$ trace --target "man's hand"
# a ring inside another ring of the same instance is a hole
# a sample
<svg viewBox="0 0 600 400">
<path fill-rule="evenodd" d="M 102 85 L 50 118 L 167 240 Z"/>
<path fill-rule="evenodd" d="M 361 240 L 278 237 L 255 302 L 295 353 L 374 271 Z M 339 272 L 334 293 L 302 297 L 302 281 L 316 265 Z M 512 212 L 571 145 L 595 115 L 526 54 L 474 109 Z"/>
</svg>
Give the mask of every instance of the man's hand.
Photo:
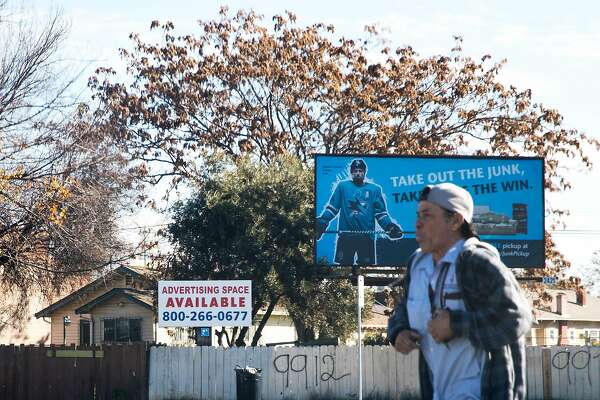
<svg viewBox="0 0 600 400">
<path fill-rule="evenodd" d="M 439 343 L 445 343 L 451 340 L 454 336 L 451 327 L 450 314 L 448 310 L 440 309 L 441 310 L 436 310 L 432 318 L 428 324 L 428 330 L 435 341 Z"/>
<path fill-rule="evenodd" d="M 394 348 L 398 351 L 404 354 L 407 354 L 416 349 L 419 348 L 419 342 L 421 338 L 419 334 L 415 331 L 411 330 L 402 330 L 397 336 L 394 344 Z"/>
<path fill-rule="evenodd" d="M 402 229 L 399 225 L 392 222 L 392 223 L 388 224 L 386 228 L 386 230 L 387 234 L 390 239 L 399 239 L 403 237 L 403 233 Z"/>
<path fill-rule="evenodd" d="M 317 218 L 316 221 L 315 229 L 316 235 L 316 240 L 319 241 L 326 230 L 328 225 L 330 223 L 323 218 Z"/>
</svg>

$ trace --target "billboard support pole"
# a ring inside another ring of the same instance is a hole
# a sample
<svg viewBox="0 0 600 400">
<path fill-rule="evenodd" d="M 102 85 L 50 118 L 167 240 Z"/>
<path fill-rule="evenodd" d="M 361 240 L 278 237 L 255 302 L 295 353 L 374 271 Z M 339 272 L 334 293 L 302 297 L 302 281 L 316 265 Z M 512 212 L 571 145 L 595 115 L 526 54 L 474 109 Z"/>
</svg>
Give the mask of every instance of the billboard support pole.
<svg viewBox="0 0 600 400">
<path fill-rule="evenodd" d="M 362 309 L 364 306 L 364 275 L 358 275 L 357 278 L 358 297 L 357 308 L 358 329 L 357 333 L 358 341 L 357 339 L 358 353 L 358 371 L 359 379 L 358 400 L 362 400 L 362 381 L 363 377 L 362 370 Z"/>
</svg>

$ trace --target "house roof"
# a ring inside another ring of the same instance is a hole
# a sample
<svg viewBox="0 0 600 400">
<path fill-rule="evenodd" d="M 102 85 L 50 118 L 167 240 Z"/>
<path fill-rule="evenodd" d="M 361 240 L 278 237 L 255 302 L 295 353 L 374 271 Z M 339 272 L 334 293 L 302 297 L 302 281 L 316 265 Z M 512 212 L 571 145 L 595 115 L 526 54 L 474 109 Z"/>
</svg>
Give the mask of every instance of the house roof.
<svg viewBox="0 0 600 400">
<path fill-rule="evenodd" d="M 113 289 L 83 305 L 75 310 L 75 314 L 81 314 L 88 313 L 95 307 L 112 298 L 119 296 L 123 296 L 135 303 L 140 305 L 149 309 L 153 309 L 153 292 L 148 290 L 142 290 L 130 288 L 113 288 Z"/>
<path fill-rule="evenodd" d="M 87 292 L 92 291 L 105 284 L 107 280 L 113 279 L 117 276 L 130 275 L 136 278 L 143 279 L 149 281 L 150 279 L 143 274 L 141 269 L 136 267 L 124 266 L 122 265 L 110 271 L 106 274 L 102 276 L 72 293 L 34 314 L 36 318 L 44 317 L 48 317 L 57 310 L 76 300 L 81 299 Z"/>
<path fill-rule="evenodd" d="M 581 305 L 577 303 L 576 294 L 575 290 L 562 290 L 548 289 L 547 292 L 552 296 L 552 300 L 550 306 L 551 311 L 536 308 L 535 313 L 538 321 L 548 320 L 563 321 L 600 321 L 600 298 L 587 294 L 587 305 Z M 566 310 L 561 314 L 557 314 L 557 303 L 556 296 L 561 293 L 566 295 Z"/>
</svg>

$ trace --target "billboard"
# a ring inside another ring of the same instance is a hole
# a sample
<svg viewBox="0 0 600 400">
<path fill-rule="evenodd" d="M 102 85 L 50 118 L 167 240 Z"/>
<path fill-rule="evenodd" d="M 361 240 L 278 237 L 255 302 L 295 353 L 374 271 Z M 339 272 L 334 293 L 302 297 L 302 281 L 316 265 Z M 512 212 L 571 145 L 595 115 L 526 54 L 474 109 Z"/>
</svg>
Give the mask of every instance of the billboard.
<svg viewBox="0 0 600 400">
<path fill-rule="evenodd" d="M 496 247 L 508 267 L 544 267 L 545 259 L 544 234 L 544 163 L 542 158 L 530 157 L 410 156 L 332 155 L 315 155 L 315 263 L 320 264 L 345 266 L 349 265 L 370 266 L 404 266 L 410 256 L 418 247 L 414 234 L 419 193 L 426 185 L 450 182 L 463 187 L 472 195 L 475 205 L 473 225 L 480 238 Z M 363 181 L 358 185 L 354 183 L 349 169 L 352 163 L 366 170 Z"/>
<path fill-rule="evenodd" d="M 250 280 L 242 280 L 220 281 L 214 281 L 159 281 L 158 290 L 158 322 L 160 327 L 199 327 L 222 326 L 252 326 L 252 286 Z"/>
</svg>

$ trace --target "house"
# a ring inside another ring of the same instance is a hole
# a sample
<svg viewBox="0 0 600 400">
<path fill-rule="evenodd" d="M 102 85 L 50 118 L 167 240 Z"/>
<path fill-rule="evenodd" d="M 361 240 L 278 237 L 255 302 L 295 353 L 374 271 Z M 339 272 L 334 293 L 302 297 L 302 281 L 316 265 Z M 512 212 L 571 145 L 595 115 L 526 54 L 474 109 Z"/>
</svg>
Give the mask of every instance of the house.
<svg viewBox="0 0 600 400">
<path fill-rule="evenodd" d="M 144 275 L 144 269 L 128 266 L 121 266 L 35 313 L 35 317 L 50 322 L 50 345 L 93 345 L 97 344 L 141 341 L 163 343 L 170 345 L 194 345 L 195 340 L 190 329 L 176 327 L 158 328 L 153 287 L 156 283 Z M 272 312 L 268 321 L 261 333 L 258 345 L 265 345 L 270 343 L 293 342 L 297 340 L 298 336 L 292 320 L 285 308 L 277 306 Z M 370 318 L 363 322 L 363 332 L 383 333 L 387 324 L 386 306 L 376 304 Z M 249 329 L 247 338 L 253 337 L 261 317 L 265 310 L 259 310 L 253 325 Z M 213 329 L 212 337 L 206 344 L 218 345 Z"/>
<path fill-rule="evenodd" d="M 163 343 L 171 345 L 193 345 L 195 340 L 187 328 L 158 328 L 153 288 L 156 283 L 144 275 L 144 269 L 128 266 L 120 266 L 54 303 L 35 313 L 35 317 L 50 323 L 50 337 L 49 344 L 60 345 L 67 344 L 84 345 L 108 343 L 141 341 Z M 293 324 L 286 311 L 277 307 L 272 313 L 259 341 L 259 345 L 274 342 L 293 341 L 298 338 Z M 257 328 L 258 322 L 249 329 L 249 338 L 253 336 Z M 209 343 L 216 345 L 217 341 L 214 334 Z M 258 319 L 264 310 L 258 312 Z"/>
<path fill-rule="evenodd" d="M 50 344 L 59 345 L 86 345 L 117 342 L 156 341 L 157 335 L 157 328 L 153 300 L 152 289 L 154 282 L 143 274 L 141 270 L 134 267 L 120 266 L 54 303 L 35 313 L 35 318 L 50 318 Z"/>
<path fill-rule="evenodd" d="M 529 345 L 547 346 L 558 345 L 600 345 L 600 299 L 590 295 L 582 288 L 575 290 L 563 290 L 547 289 L 548 294 L 552 297 L 549 308 L 537 308 L 533 311 L 537 321 L 532 328 L 531 336 L 527 338 Z"/>
</svg>

